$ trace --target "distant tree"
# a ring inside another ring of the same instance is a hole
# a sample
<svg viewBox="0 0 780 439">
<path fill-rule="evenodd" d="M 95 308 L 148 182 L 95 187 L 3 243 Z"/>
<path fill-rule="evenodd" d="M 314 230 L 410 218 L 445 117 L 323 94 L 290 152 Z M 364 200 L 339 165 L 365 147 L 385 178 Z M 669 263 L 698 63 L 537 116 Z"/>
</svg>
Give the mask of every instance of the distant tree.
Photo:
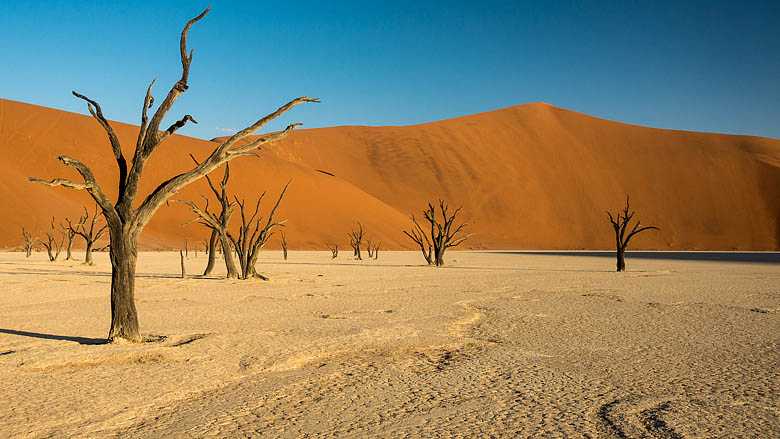
<svg viewBox="0 0 780 439">
<path fill-rule="evenodd" d="M 379 242 L 374 248 L 373 253 L 374 251 L 374 258 L 375 260 L 378 259 L 379 251 L 381 244 L 381 242 Z"/>
<path fill-rule="evenodd" d="M 46 233 L 47 237 L 47 241 L 41 241 L 42 245 L 46 248 L 49 260 L 53 262 L 57 260 L 60 254 L 66 238 L 66 234 L 55 226 L 54 216 L 51 217 L 51 231 Z M 62 236 L 59 242 L 55 236 L 59 232 Z"/>
<path fill-rule="evenodd" d="M 66 250 L 66 256 L 65 260 L 72 260 L 72 248 L 73 240 L 76 235 L 72 230 L 64 225 L 65 224 L 60 223 L 59 228 L 60 232 L 63 233 L 67 241 Z M 68 218 L 65 219 L 68 221 Z"/>
<path fill-rule="evenodd" d="M 364 237 L 365 232 L 362 225 L 358 220 L 358 229 L 350 231 L 348 235 L 350 238 L 350 245 L 353 249 L 353 254 L 358 260 L 362 260 L 361 251 L 361 247 Z"/>
<path fill-rule="evenodd" d="M 456 227 L 454 225 L 456 217 L 462 208 L 460 207 L 455 210 L 451 216 L 448 216 L 448 205 L 443 201 L 439 199 L 439 206 L 442 218 L 441 222 L 437 219 L 436 211 L 432 203 L 428 203 L 428 209 L 423 212 L 425 218 L 430 224 L 430 232 L 428 237 L 420 226 L 412 215 L 412 220 L 415 226 L 411 231 L 404 231 L 404 233 L 415 241 L 421 248 L 426 261 L 429 265 L 434 264 L 438 267 L 445 265 L 444 257 L 445 251 L 449 248 L 457 246 L 467 239 L 470 235 L 458 235 L 462 229 L 472 223 L 463 223 Z M 426 252 L 426 247 L 423 242 L 427 243 L 428 248 Z"/>
<path fill-rule="evenodd" d="M 274 215 L 292 179 L 284 187 L 276 203 L 270 212 L 265 225 L 261 228 L 263 217 L 258 215 L 260 203 L 266 195 L 266 191 L 259 197 L 254 211 L 250 217 L 245 209 L 245 200 L 239 200 L 235 197 L 241 216 L 241 223 L 238 238 L 228 232 L 229 237 L 238 255 L 241 269 L 241 279 L 260 278 L 264 280 L 269 280 L 266 276 L 257 273 L 255 266 L 260 250 L 274 233 L 272 230 L 276 227 L 283 226 L 286 220 L 274 221 Z"/>
<path fill-rule="evenodd" d="M 69 232 L 82 237 L 85 241 L 85 264 L 90 265 L 94 265 L 92 254 L 95 242 L 101 238 L 108 229 L 108 224 L 104 224 L 100 227 L 96 228 L 98 221 L 103 215 L 98 206 L 96 203 L 94 214 L 90 217 L 89 213 L 84 206 L 84 215 L 80 216 L 77 223 L 75 225 L 66 217 L 67 229 Z M 89 222 L 89 227 L 86 226 Z"/>
<path fill-rule="evenodd" d="M 186 115 L 163 131 L 160 125 L 178 97 L 188 89 L 188 77 L 193 53 L 187 50 L 186 39 L 189 28 L 209 12 L 208 8 L 198 16 L 188 22 L 181 33 L 180 48 L 182 71 L 181 79 L 177 80 L 151 118 L 147 118 L 147 111 L 154 103 L 151 93 L 154 80 L 147 89 L 141 110 L 141 123 L 133 157 L 129 168 L 118 138 L 97 102 L 75 92 L 74 96 L 86 101 L 89 111 L 102 127 L 108 136 L 118 169 L 118 196 L 115 202 L 111 201 L 97 181 L 91 169 L 81 161 L 60 155 L 59 160 L 65 165 L 76 169 L 84 181 L 80 182 L 59 178 L 49 181 L 33 178 L 29 180 L 51 186 L 63 186 L 68 188 L 87 191 L 99 205 L 108 224 L 110 239 L 110 259 L 112 264 L 111 303 L 112 320 L 108 337 L 109 341 L 120 339 L 136 342 L 141 341 L 134 295 L 138 237 L 143 229 L 163 203 L 185 186 L 201 178 L 228 161 L 243 156 L 254 154 L 254 150 L 262 145 L 288 136 L 299 124 L 292 124 L 282 131 L 262 136 L 242 144 L 242 140 L 260 129 L 270 121 L 285 113 L 298 104 L 319 101 L 305 97 L 296 98 L 214 147 L 211 153 L 196 167 L 165 180 L 140 202 L 136 202 L 141 177 L 147 160 L 160 145 L 188 122 L 196 123 L 191 115 Z"/>
<path fill-rule="evenodd" d="M 608 210 L 606 212 L 615 232 L 617 264 L 617 272 L 625 271 L 625 264 L 624 255 L 628 244 L 631 238 L 640 232 L 652 229 L 660 230 L 658 227 L 652 226 L 641 227 L 639 219 L 628 234 L 626 234 L 627 227 L 636 212 L 634 211 L 629 212 L 629 197 L 627 196 L 626 201 L 626 205 L 622 212 L 618 212 L 615 218 Z"/>
<path fill-rule="evenodd" d="M 288 254 L 288 250 L 286 237 L 285 233 L 282 229 L 280 232 L 281 244 L 283 252 L 283 256 L 284 260 L 287 260 Z"/>
<path fill-rule="evenodd" d="M 39 240 L 39 238 L 32 238 L 32 235 L 29 233 L 22 227 L 22 234 L 25 242 L 24 246 L 26 253 L 26 257 L 29 258 L 31 254 L 35 247 L 35 245 Z"/>
<path fill-rule="evenodd" d="M 367 251 L 369 259 L 373 258 L 373 253 L 374 251 L 372 237 L 368 236 L 367 235 L 366 240 Z"/>
<path fill-rule="evenodd" d="M 332 259 L 334 259 L 338 257 L 338 245 L 334 244 L 335 245 L 328 245 L 329 250 L 330 250 L 332 255 Z"/>
</svg>

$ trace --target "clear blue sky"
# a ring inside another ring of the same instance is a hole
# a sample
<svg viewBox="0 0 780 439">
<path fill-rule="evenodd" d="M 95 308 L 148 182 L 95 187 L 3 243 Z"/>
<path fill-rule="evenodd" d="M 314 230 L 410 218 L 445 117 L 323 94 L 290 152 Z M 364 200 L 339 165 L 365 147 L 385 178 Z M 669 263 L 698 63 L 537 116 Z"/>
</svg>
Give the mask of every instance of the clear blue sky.
<svg viewBox="0 0 780 439">
<path fill-rule="evenodd" d="M 190 30 L 189 46 L 195 50 L 188 90 L 170 113 L 169 122 L 189 112 L 201 123 L 183 128 L 179 133 L 208 139 L 245 126 L 294 97 L 306 95 L 322 98 L 323 103 L 298 106 L 271 129 L 300 120 L 307 128 L 340 125 L 405 125 L 438 120 L 530 102 L 539 101 L 609 119 L 655 127 L 780 137 L 780 1 L 484 1 L 384 1 L 380 2 L 280 1 L 214 1 L 212 5 L 212 12 Z M 1 0 L 0 5 L 0 97 L 86 114 L 86 107 L 69 93 L 75 89 L 100 102 L 108 118 L 137 125 L 144 91 L 151 78 L 159 77 L 154 93 L 159 102 L 180 74 L 178 35 L 187 20 L 197 15 L 210 1 L 70 1 L 52 2 Z"/>
</svg>

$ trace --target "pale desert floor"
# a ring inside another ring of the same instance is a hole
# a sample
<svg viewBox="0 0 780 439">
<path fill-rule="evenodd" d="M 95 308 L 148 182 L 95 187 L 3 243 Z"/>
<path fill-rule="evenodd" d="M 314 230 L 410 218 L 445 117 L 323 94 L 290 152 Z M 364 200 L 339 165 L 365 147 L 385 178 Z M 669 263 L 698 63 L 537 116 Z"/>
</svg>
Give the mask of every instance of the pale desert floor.
<svg viewBox="0 0 780 439">
<path fill-rule="evenodd" d="M 0 253 L 0 437 L 295 437 L 448 437 L 759 438 L 780 437 L 780 265 L 676 260 L 627 259 L 628 273 L 615 274 L 611 258 L 479 252 L 449 252 L 449 267 L 439 269 L 423 266 L 418 252 L 382 252 L 378 261 L 354 261 L 345 252 L 333 262 L 327 252 L 293 252 L 285 263 L 276 251 L 262 254 L 258 269 L 272 281 L 236 281 L 213 278 L 180 280 L 178 253 L 142 253 L 139 258 L 136 304 L 147 343 L 100 345 L 109 328 L 109 266 L 106 254 L 96 254 L 96 267 L 45 260 L 45 254 Z M 190 274 L 203 269 L 205 254 L 187 260 Z"/>
</svg>

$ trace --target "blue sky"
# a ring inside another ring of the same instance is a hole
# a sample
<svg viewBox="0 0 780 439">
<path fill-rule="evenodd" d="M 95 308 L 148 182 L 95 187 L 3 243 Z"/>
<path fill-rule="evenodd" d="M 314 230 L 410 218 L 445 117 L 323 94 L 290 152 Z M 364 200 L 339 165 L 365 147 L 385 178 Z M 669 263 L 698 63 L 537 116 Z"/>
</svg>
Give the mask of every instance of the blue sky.
<svg viewBox="0 0 780 439">
<path fill-rule="evenodd" d="M 207 139 L 247 126 L 295 96 L 306 95 L 321 98 L 324 103 L 299 106 L 269 129 L 300 121 L 308 128 L 341 125 L 411 125 L 538 101 L 617 121 L 664 128 L 780 137 L 780 1 L 538 1 L 424 2 L 222 1 L 213 1 L 211 13 L 191 29 L 188 43 L 195 51 L 188 89 L 169 114 L 170 122 L 190 112 L 201 124 L 187 126 L 179 133 Z M 159 78 L 154 90 L 159 103 L 179 74 L 178 36 L 185 23 L 209 4 L 190 1 L 74 1 L 52 2 L 4 0 L 0 4 L 1 97 L 86 114 L 86 107 L 69 93 L 73 89 L 99 101 L 108 119 L 137 124 L 144 90 L 153 77 Z"/>
</svg>

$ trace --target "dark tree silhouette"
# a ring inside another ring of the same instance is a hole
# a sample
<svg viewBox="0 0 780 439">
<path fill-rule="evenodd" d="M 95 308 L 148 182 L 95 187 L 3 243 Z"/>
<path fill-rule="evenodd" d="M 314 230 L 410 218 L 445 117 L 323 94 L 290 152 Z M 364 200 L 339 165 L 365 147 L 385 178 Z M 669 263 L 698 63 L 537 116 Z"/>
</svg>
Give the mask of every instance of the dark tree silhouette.
<svg viewBox="0 0 780 439">
<path fill-rule="evenodd" d="M 361 247 L 364 237 L 365 232 L 362 225 L 358 220 L 358 229 L 350 231 L 348 235 L 350 238 L 350 245 L 353 249 L 353 254 L 358 260 L 362 260 L 361 251 Z"/>
<path fill-rule="evenodd" d="M 608 210 L 606 212 L 613 227 L 615 232 L 616 242 L 617 272 L 625 271 L 625 263 L 624 256 L 626 248 L 631 238 L 640 232 L 652 229 L 660 230 L 658 227 L 652 226 L 641 227 L 639 219 L 628 234 L 626 234 L 627 227 L 636 212 L 632 210 L 629 214 L 629 197 L 627 196 L 626 201 L 626 205 L 622 212 L 618 212 L 615 218 Z"/>
<path fill-rule="evenodd" d="M 332 255 L 332 259 L 334 259 L 338 257 L 338 245 L 334 244 L 335 245 L 328 245 L 329 250 L 330 250 Z"/>
<path fill-rule="evenodd" d="M 26 257 L 29 258 L 31 254 L 35 247 L 35 245 L 39 240 L 39 238 L 32 238 L 32 235 L 29 233 L 22 227 L 22 234 L 25 242 L 24 246 L 26 253 Z"/>
<path fill-rule="evenodd" d="M 283 256 L 284 260 L 287 260 L 288 254 L 288 249 L 286 237 L 285 233 L 282 229 L 280 232 L 280 236 L 281 244 L 283 252 Z"/>
<path fill-rule="evenodd" d="M 442 222 L 439 221 L 436 215 L 436 211 L 432 203 L 428 203 L 428 209 L 423 212 L 425 218 L 430 224 L 430 232 L 428 237 L 412 215 L 412 219 L 415 226 L 411 231 L 404 231 L 404 233 L 415 241 L 420 246 L 425 257 L 429 265 L 434 264 L 438 267 L 445 265 L 444 257 L 445 251 L 449 248 L 457 246 L 467 239 L 471 234 L 457 236 L 462 229 L 472 223 L 463 223 L 454 228 L 455 219 L 462 207 L 457 208 L 450 217 L 448 214 L 448 205 L 443 201 L 439 199 L 439 206 L 442 218 Z M 428 250 L 426 251 L 423 241 L 428 244 Z"/>
<path fill-rule="evenodd" d="M 66 256 L 65 260 L 72 260 L 72 248 L 73 240 L 76 235 L 75 232 L 68 227 L 61 223 L 60 222 L 59 228 L 61 233 L 63 233 L 67 241 L 66 250 Z M 66 222 L 69 222 L 68 218 L 66 216 Z"/>
<path fill-rule="evenodd" d="M 66 238 L 66 233 L 55 226 L 54 216 L 51 219 L 51 232 L 46 232 L 47 237 L 47 241 L 41 241 L 42 245 L 46 248 L 49 260 L 53 262 L 57 260 L 60 254 Z M 54 235 L 59 232 L 62 236 L 61 240 L 58 242 Z"/>
<path fill-rule="evenodd" d="M 121 339 L 136 342 L 141 341 L 134 295 L 138 237 L 160 206 L 183 187 L 203 177 L 224 163 L 239 157 L 254 154 L 254 150 L 262 145 L 288 136 L 299 124 L 292 124 L 282 131 L 258 137 L 242 144 L 242 140 L 282 114 L 299 104 L 319 101 L 305 97 L 296 98 L 221 143 L 199 164 L 187 171 L 165 180 L 140 202 L 136 203 L 140 181 L 147 161 L 154 151 L 168 138 L 188 122 L 196 122 L 189 113 L 165 129 L 160 131 L 160 125 L 178 97 L 188 89 L 188 79 L 193 53 L 187 50 L 186 39 L 190 27 L 209 13 L 209 7 L 185 25 L 180 38 L 181 78 L 177 80 L 151 118 L 146 115 L 154 102 L 151 92 L 154 81 L 148 86 L 141 110 L 141 124 L 132 159 L 129 167 L 118 137 L 103 113 L 99 103 L 73 91 L 74 96 L 87 102 L 88 109 L 107 134 L 118 169 L 118 196 L 115 202 L 110 201 L 89 167 L 81 161 L 61 155 L 58 159 L 65 165 L 73 168 L 83 177 L 83 183 L 60 178 L 49 181 L 33 178 L 29 180 L 51 186 L 63 186 L 67 188 L 87 191 L 99 205 L 108 224 L 110 239 L 110 256 L 112 267 L 111 296 L 111 308 L 112 320 L 108 337 L 109 341 Z"/>
<path fill-rule="evenodd" d="M 241 223 L 238 238 L 228 232 L 229 237 L 238 255 L 241 269 L 241 279 L 260 278 L 264 280 L 269 279 L 257 272 L 255 266 L 259 251 L 274 233 L 272 229 L 278 226 L 283 226 L 286 220 L 274 221 L 274 215 L 292 179 L 284 187 L 276 203 L 269 213 L 265 226 L 261 228 L 263 217 L 258 215 L 260 203 L 266 195 L 266 191 L 259 197 L 254 210 L 251 216 L 247 216 L 248 212 L 245 209 L 245 200 L 238 200 L 237 196 L 235 200 L 238 205 L 241 216 Z"/>
<path fill-rule="evenodd" d="M 185 257 L 185 256 L 182 250 L 179 251 L 180 255 L 181 274 L 179 278 L 184 279 L 186 278 Z"/>
<path fill-rule="evenodd" d="M 371 236 L 366 236 L 366 241 L 367 251 L 369 259 L 373 258 L 374 252 L 373 242 Z"/>
<path fill-rule="evenodd" d="M 66 217 L 67 227 L 69 232 L 82 237 L 85 241 L 85 264 L 90 265 L 94 265 L 92 254 L 95 242 L 101 238 L 107 230 L 108 225 L 104 223 L 101 227 L 95 228 L 102 215 L 97 204 L 94 213 L 91 218 L 85 206 L 84 209 L 84 215 L 80 216 L 76 225 L 72 224 L 72 222 Z M 86 226 L 89 221 L 89 227 Z"/>
</svg>

